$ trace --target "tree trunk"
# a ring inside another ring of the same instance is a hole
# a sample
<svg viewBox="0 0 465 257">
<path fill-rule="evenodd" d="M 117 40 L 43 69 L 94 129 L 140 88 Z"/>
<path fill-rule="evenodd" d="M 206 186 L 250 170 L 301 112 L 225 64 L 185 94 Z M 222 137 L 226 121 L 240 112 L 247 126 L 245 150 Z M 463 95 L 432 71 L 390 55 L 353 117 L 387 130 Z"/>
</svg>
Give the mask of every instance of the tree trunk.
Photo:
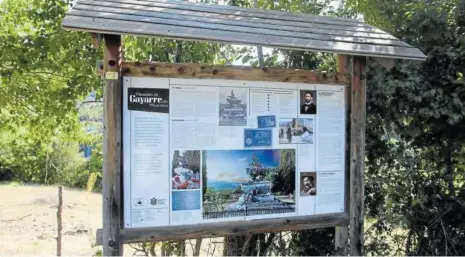
<svg viewBox="0 0 465 257">
<path fill-rule="evenodd" d="M 447 146 L 444 157 L 445 159 L 444 161 L 446 166 L 445 168 L 446 174 L 445 179 L 447 180 L 449 193 L 451 196 L 455 196 L 456 194 L 454 183 L 454 166 L 452 156 L 452 151 L 451 146 Z"/>
<path fill-rule="evenodd" d="M 250 256 L 257 255 L 257 245 L 258 235 L 250 235 L 246 236 L 229 236 L 224 238 L 223 256 Z"/>
<path fill-rule="evenodd" d="M 270 233 L 267 239 L 266 238 L 264 233 L 263 240 L 260 240 L 259 255 L 262 256 L 267 256 L 270 248 L 272 244 L 273 243 L 276 236 L 276 233 Z"/>
<path fill-rule="evenodd" d="M 196 241 L 195 250 L 194 248 L 193 256 L 199 256 L 200 254 L 201 247 L 202 243 L 202 238 L 197 238 Z"/>
</svg>

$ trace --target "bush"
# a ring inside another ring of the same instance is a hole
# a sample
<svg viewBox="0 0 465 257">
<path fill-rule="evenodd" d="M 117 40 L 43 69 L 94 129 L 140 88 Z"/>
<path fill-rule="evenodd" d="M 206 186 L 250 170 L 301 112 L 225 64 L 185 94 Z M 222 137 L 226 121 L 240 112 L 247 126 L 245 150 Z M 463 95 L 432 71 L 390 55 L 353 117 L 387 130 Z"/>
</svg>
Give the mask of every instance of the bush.
<svg viewBox="0 0 465 257">
<path fill-rule="evenodd" d="M 29 134 L 25 133 L 17 137 L 12 133 L 4 133 L 0 136 L 3 140 L 0 143 L 0 181 L 12 181 L 28 183 L 51 184 L 59 184 L 70 187 L 87 188 L 91 191 L 95 189 L 99 191 L 102 171 L 102 150 L 101 143 L 95 144 L 91 158 L 87 161 L 80 151 L 78 142 L 69 140 L 55 139 L 51 139 L 46 142 L 38 142 L 32 139 L 28 138 Z M 99 142 L 101 137 L 96 140 L 91 140 Z"/>
</svg>

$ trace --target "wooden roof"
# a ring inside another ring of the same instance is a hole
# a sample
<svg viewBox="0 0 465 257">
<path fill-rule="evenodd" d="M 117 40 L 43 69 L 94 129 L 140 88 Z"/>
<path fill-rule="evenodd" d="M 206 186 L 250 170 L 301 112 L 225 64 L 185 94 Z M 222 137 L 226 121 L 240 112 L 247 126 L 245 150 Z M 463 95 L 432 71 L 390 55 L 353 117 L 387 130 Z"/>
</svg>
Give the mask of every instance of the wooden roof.
<svg viewBox="0 0 465 257">
<path fill-rule="evenodd" d="M 85 31 L 106 34 L 114 34 L 144 36 L 156 36 L 165 38 L 250 45 L 257 45 L 289 49 L 294 49 L 355 55 L 421 60 L 425 60 L 426 56 L 419 50 L 385 32 L 357 20 L 267 10 L 251 8 L 242 8 L 223 5 L 216 5 L 167 0 L 78 0 L 74 7 L 68 12 L 63 21 L 63 27 L 67 29 Z"/>
</svg>

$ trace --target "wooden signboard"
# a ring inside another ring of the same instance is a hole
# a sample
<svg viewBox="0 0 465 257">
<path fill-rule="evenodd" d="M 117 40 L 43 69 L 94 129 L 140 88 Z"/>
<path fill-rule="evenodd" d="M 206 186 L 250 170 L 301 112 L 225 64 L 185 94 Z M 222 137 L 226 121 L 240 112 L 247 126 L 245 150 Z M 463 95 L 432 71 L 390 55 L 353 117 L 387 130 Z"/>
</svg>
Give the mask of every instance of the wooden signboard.
<svg viewBox="0 0 465 257">
<path fill-rule="evenodd" d="M 342 73 L 321 74 L 304 71 L 280 70 L 280 81 L 285 75 L 291 82 L 263 81 L 268 70 L 250 68 L 214 67 L 186 64 L 122 63 L 121 103 L 116 116 L 120 122 L 118 135 L 121 170 L 113 188 L 121 188 L 113 194 L 118 197 L 118 205 L 111 207 L 120 211 L 111 219 L 120 226 L 115 244 L 142 241 L 181 239 L 339 226 L 344 229 L 349 224 L 347 149 L 347 112 L 350 77 Z M 185 77 L 185 70 L 205 71 L 201 79 Z M 99 233 L 97 237 L 100 244 L 106 239 Z M 157 71 L 149 75 L 140 70 Z"/>
<path fill-rule="evenodd" d="M 237 234 L 241 229 L 246 233 L 276 230 L 309 228 L 347 224 L 348 212 L 345 204 L 346 184 L 346 86 L 341 85 L 218 79 L 191 79 L 124 76 L 122 110 L 123 130 L 123 229 L 128 240 L 140 240 L 136 233 L 150 230 L 152 234 L 164 239 L 177 238 L 194 238 L 203 236 Z"/>
<path fill-rule="evenodd" d="M 347 67 L 340 73 L 318 73 L 294 70 L 273 70 L 274 80 L 267 76 L 268 69 L 205 66 L 195 64 L 138 63 L 119 63 L 113 68 L 110 61 L 105 61 L 107 71 L 120 70 L 121 78 L 107 77 L 106 92 L 107 105 L 106 124 L 116 124 L 108 127 L 106 159 L 116 159 L 117 163 L 107 162 L 104 168 L 115 170 L 116 174 L 104 173 L 105 192 L 104 199 L 108 206 L 104 208 L 104 229 L 97 233 L 97 244 L 103 244 L 109 256 L 122 254 L 122 243 L 197 238 L 330 227 L 336 227 L 336 248 L 346 252 L 349 220 L 349 184 L 362 179 L 349 176 L 348 153 L 353 146 L 348 140 L 348 124 L 352 77 L 347 75 Z M 108 47 L 108 58 L 119 52 Z M 107 156 L 113 152 L 115 156 Z"/>
<path fill-rule="evenodd" d="M 265 81 L 261 79 L 267 70 L 247 68 L 249 75 L 243 68 L 202 66 L 187 64 L 122 63 L 118 68 L 124 71 L 119 82 L 121 86 L 111 102 L 120 104 L 110 107 L 117 123 L 115 136 L 117 161 L 113 184 L 105 187 L 112 190 L 105 195 L 113 195 L 113 205 L 108 207 L 110 216 L 106 222 L 113 230 L 105 236 L 105 229 L 97 234 L 98 243 L 119 254 L 122 243 L 208 237 L 329 227 L 338 227 L 337 246 L 345 248 L 349 221 L 349 169 L 347 164 L 348 138 L 347 134 L 350 79 L 342 73 L 321 74 L 305 71 L 307 76 L 300 75 L 298 71 L 281 70 L 281 75 L 294 82 Z M 209 70 L 200 78 L 186 78 L 184 70 Z M 139 70 L 153 70 L 150 75 Z"/>
<path fill-rule="evenodd" d="M 93 45 L 98 48 L 99 38 L 104 40 L 104 61 L 97 66 L 105 78 L 104 99 L 103 228 L 97 236 L 106 257 L 122 255 L 122 244 L 129 242 L 196 238 L 336 226 L 335 246 L 343 254 L 347 253 L 350 234 L 350 255 L 363 256 L 365 123 L 366 107 L 366 57 L 375 57 L 388 69 L 394 63 L 378 58 L 425 60 L 426 56 L 418 49 L 376 28 L 357 20 L 246 8 L 165 0 L 138 1 L 124 0 L 111 1 L 79 0 L 63 19 L 63 28 L 93 33 Z M 350 65 L 345 57 L 339 58 L 338 73 L 319 73 L 310 71 L 267 68 L 263 69 L 207 66 L 199 64 L 122 63 L 121 35 L 265 46 L 276 48 L 333 53 L 351 56 Z"/>
</svg>

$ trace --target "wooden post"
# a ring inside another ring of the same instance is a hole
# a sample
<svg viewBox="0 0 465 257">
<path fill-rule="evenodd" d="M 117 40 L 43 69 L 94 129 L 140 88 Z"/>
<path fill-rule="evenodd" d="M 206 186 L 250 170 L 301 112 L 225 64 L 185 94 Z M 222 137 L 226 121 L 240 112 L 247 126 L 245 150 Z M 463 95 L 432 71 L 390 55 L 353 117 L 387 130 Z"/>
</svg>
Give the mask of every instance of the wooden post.
<svg viewBox="0 0 465 257">
<path fill-rule="evenodd" d="M 345 196 L 345 200 L 344 204 L 345 206 L 344 211 L 348 213 L 349 207 L 349 192 L 350 182 L 349 184 L 350 176 L 350 156 L 349 151 L 350 147 L 350 90 L 346 90 L 346 96 L 345 94 L 346 102 L 345 104 L 346 108 L 346 151 L 345 180 L 345 187 L 346 187 L 344 192 Z M 347 225 L 345 226 L 335 226 L 335 250 L 337 255 L 343 256 L 348 254 L 348 238 L 349 234 L 348 227 Z M 337 66 L 337 73 L 349 73 L 349 56 L 345 55 L 338 55 Z"/>
<path fill-rule="evenodd" d="M 122 90 L 122 85 L 120 76 L 121 58 L 121 36 L 117 35 L 104 35 L 104 74 L 105 78 L 104 95 L 104 138 L 103 155 L 104 159 L 103 168 L 103 253 L 104 256 L 122 256 L 123 250 L 120 238 L 121 214 L 121 136 Z"/>
<path fill-rule="evenodd" d="M 350 229 L 349 233 L 350 237 L 350 256 L 364 256 L 364 195 L 365 141 L 366 113 L 366 57 L 354 56 L 353 63 L 351 106 L 351 130 L 350 159 L 351 163 L 350 168 Z"/>
<path fill-rule="evenodd" d="M 59 185 L 58 190 L 58 197 L 57 216 L 57 239 L 56 237 L 57 243 L 57 256 L 61 256 L 62 244 L 62 207 L 63 203 L 62 192 L 63 187 Z"/>
</svg>

